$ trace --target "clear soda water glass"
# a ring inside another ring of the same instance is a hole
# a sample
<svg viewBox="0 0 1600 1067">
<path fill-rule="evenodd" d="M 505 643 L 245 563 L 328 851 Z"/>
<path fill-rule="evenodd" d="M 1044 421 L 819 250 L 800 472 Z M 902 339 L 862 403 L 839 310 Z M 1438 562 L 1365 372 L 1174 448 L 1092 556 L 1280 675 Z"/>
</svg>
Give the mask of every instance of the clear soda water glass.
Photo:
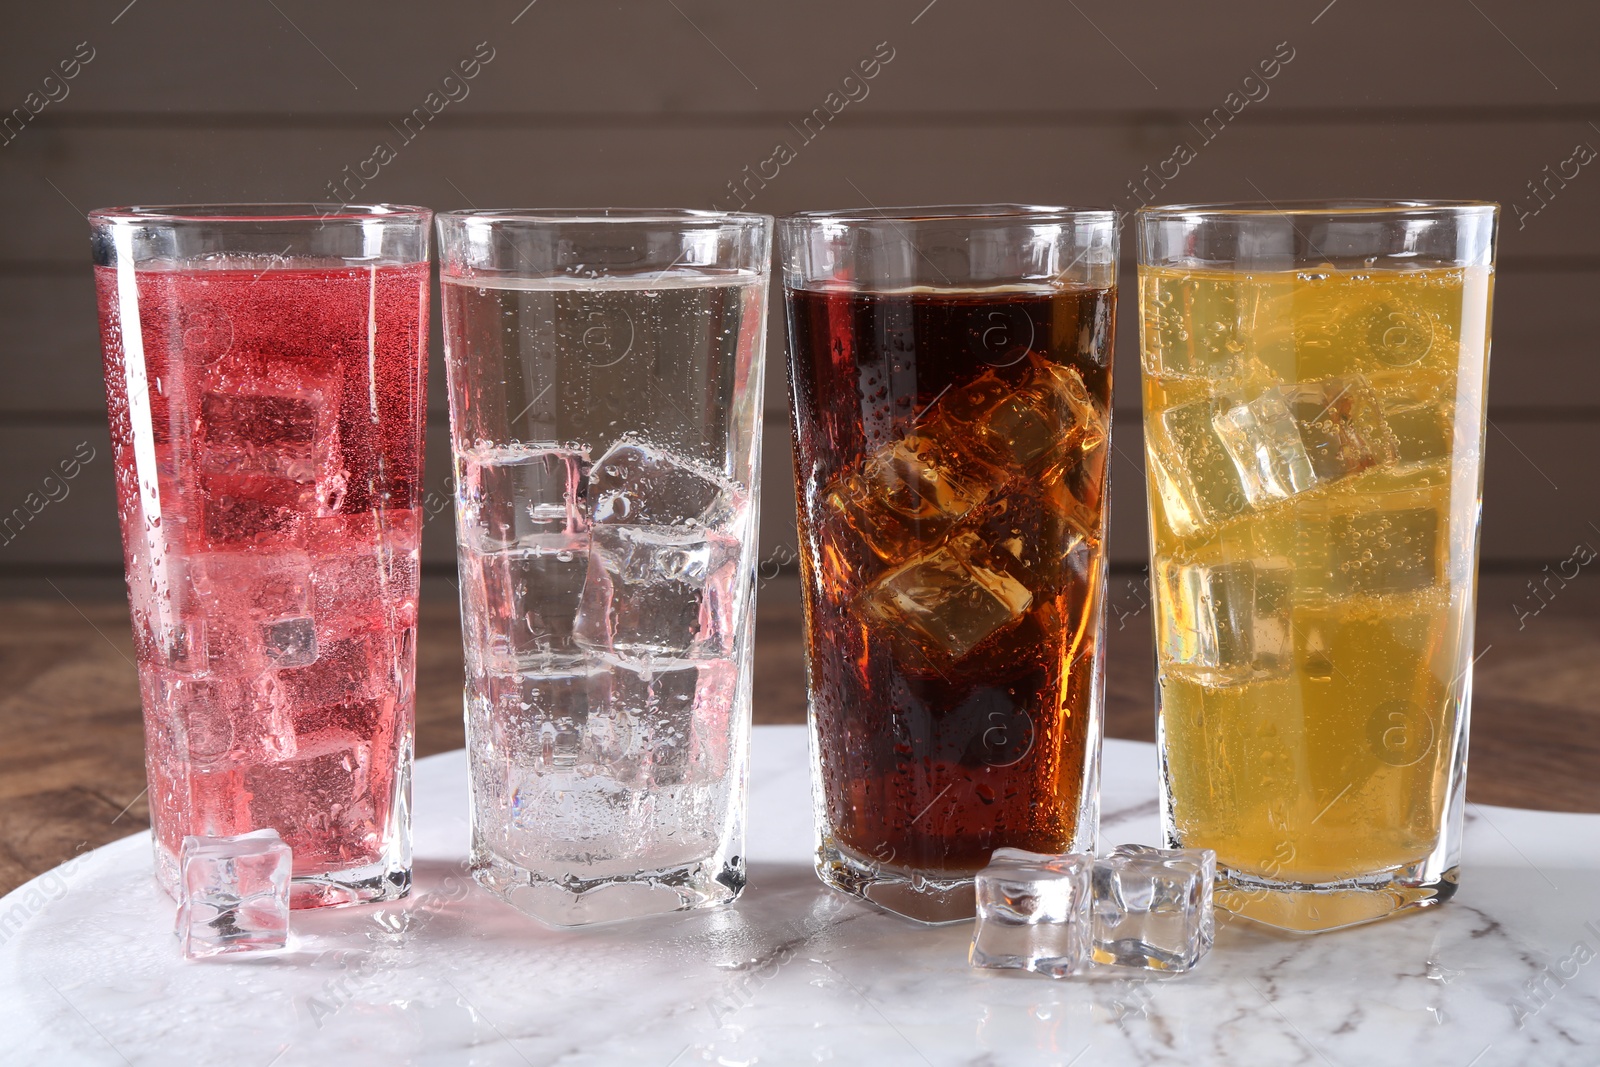
<svg viewBox="0 0 1600 1067">
<path fill-rule="evenodd" d="M 467 669 L 466 711 L 473 809 L 472 864 L 478 882 L 520 909 L 552 925 L 576 925 L 720 904 L 736 898 L 745 881 L 742 853 L 750 695 L 764 335 L 771 220 L 763 216 L 687 211 L 471 212 L 441 215 L 442 285 L 456 487 L 460 581 Z"/>
</svg>

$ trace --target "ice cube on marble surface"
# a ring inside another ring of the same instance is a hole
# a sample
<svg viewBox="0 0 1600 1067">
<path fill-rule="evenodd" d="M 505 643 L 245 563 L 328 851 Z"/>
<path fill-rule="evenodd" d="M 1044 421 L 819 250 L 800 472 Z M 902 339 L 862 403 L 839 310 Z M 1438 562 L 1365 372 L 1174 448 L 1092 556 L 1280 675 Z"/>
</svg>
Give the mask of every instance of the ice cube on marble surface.
<svg viewBox="0 0 1600 1067">
<path fill-rule="evenodd" d="M 1019 969 L 1061 978 L 1082 971 L 1091 960 L 1092 855 L 1045 855 L 1012 848 L 1000 848 L 993 852 L 988 866 L 975 876 L 976 923 L 968 960 L 974 967 L 990 969 Z"/>
<path fill-rule="evenodd" d="M 1120 845 L 1095 862 L 1093 874 L 1093 962 L 1098 966 L 1172 973 L 1191 971 L 1211 948 L 1214 938 L 1213 886 L 1216 864 L 1214 851 L 1207 849 L 1163 849 L 1140 845 Z"/>
<path fill-rule="evenodd" d="M 228 837 L 189 836 L 184 839 L 180 860 L 180 896 L 175 929 L 186 959 L 200 959 L 227 953 L 282 949 L 287 943 L 290 905 L 291 849 L 272 828 Z"/>
</svg>

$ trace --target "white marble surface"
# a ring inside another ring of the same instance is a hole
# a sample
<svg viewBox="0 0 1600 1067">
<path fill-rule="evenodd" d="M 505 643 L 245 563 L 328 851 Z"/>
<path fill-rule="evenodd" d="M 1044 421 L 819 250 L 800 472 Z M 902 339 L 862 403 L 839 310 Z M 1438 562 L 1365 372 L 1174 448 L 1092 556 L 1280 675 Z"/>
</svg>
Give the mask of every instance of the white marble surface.
<svg viewBox="0 0 1600 1067">
<path fill-rule="evenodd" d="M 1600 817 L 1471 807 L 1462 888 L 1451 905 L 1375 925 L 1309 938 L 1282 936 L 1237 919 L 1221 925 L 1215 950 L 1195 974 L 1159 982 L 1068 981 L 973 972 L 964 965 L 968 927 L 920 928 L 830 893 L 814 877 L 803 728 L 762 727 L 753 743 L 750 888 L 732 908 L 575 932 L 549 932 L 475 888 L 461 871 L 467 837 L 463 753 L 422 760 L 416 780 L 417 890 L 400 905 L 296 914 L 294 944 L 280 956 L 184 963 L 171 932 L 173 907 L 151 880 L 148 834 L 119 841 L 26 885 L 0 901 L 0 1062 L 21 1064 L 224 1063 L 246 1067 L 308 1063 L 569 1064 L 1073 1064 L 1126 1063 L 1600 1065 Z M 1156 840 L 1153 747 L 1111 741 L 1106 744 L 1103 842 Z"/>
</svg>

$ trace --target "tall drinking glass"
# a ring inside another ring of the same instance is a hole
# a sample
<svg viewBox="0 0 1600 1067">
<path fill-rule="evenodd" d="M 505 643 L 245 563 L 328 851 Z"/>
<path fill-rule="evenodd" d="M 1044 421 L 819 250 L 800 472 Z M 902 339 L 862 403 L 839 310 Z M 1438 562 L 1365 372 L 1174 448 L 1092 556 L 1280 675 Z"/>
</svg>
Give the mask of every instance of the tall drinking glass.
<svg viewBox="0 0 1600 1067">
<path fill-rule="evenodd" d="M 586 212 L 472 211 L 441 215 L 442 284 L 457 499 L 457 528 L 467 670 L 466 713 L 473 802 L 473 871 L 480 884 L 549 925 L 576 925 L 721 904 L 733 900 L 744 886 L 743 838 L 750 703 L 764 330 L 772 219 L 717 211 L 600 211 Z"/>
<path fill-rule="evenodd" d="M 1143 209 L 1138 218 L 1145 427 L 1156 617 L 1163 819 L 1171 843 L 1217 851 L 1219 905 L 1272 926 L 1303 931 L 1330 929 L 1448 900 L 1456 888 L 1464 795 L 1496 206 L 1484 203 L 1356 201 L 1281 205 L 1176 206 Z"/>
<path fill-rule="evenodd" d="M 158 879 L 176 897 L 179 853 L 185 835 L 228 836 L 274 828 L 293 850 L 292 906 L 315 907 L 400 897 L 411 884 L 409 786 L 412 755 L 417 567 L 431 213 L 423 208 L 312 204 L 109 208 L 90 214 L 121 527 L 146 727 L 146 759 Z"/>
<path fill-rule="evenodd" d="M 1094 848 L 1102 686 L 1105 495 L 1118 234 L 1113 212 L 1001 205 L 799 214 L 781 220 L 808 654 L 818 873 L 826 883 L 907 917 L 930 923 L 970 918 L 974 910 L 972 877 L 1001 846 L 1053 853 Z"/>
</svg>

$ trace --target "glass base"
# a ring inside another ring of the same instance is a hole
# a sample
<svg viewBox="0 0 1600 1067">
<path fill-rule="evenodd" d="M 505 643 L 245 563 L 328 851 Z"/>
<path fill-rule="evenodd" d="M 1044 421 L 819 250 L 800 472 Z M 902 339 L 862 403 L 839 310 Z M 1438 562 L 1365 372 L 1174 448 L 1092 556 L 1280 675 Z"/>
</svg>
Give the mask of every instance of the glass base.
<svg viewBox="0 0 1600 1067">
<path fill-rule="evenodd" d="M 703 860 L 658 871 L 585 879 L 570 874 L 557 881 L 501 858 L 491 850 L 474 847 L 471 872 L 478 884 L 520 911 L 552 927 L 575 927 L 719 906 L 736 900 L 747 882 L 742 859 L 725 860 L 720 854 Z"/>
<path fill-rule="evenodd" d="M 1422 863 L 1378 876 L 1324 884 L 1274 882 L 1219 868 L 1214 899 L 1215 905 L 1241 917 L 1278 929 L 1298 933 L 1317 933 L 1377 921 L 1399 913 L 1442 904 L 1453 896 L 1459 883 L 1459 868 L 1451 867 L 1435 879 L 1424 878 Z"/>
<path fill-rule="evenodd" d="M 887 912 L 927 925 L 938 925 L 972 920 L 976 913 L 973 874 L 931 879 L 923 872 L 896 870 L 847 851 L 826 837 L 817 849 L 816 870 L 820 879 L 830 887 L 855 896 Z"/>
<path fill-rule="evenodd" d="M 408 860 L 396 857 L 348 869 L 293 876 L 290 885 L 290 906 L 292 910 L 341 907 L 399 899 L 408 895 L 411 887 L 412 871 Z M 155 851 L 155 864 L 157 880 L 163 890 L 176 901 L 180 899 L 178 858 L 157 844 Z"/>
</svg>

